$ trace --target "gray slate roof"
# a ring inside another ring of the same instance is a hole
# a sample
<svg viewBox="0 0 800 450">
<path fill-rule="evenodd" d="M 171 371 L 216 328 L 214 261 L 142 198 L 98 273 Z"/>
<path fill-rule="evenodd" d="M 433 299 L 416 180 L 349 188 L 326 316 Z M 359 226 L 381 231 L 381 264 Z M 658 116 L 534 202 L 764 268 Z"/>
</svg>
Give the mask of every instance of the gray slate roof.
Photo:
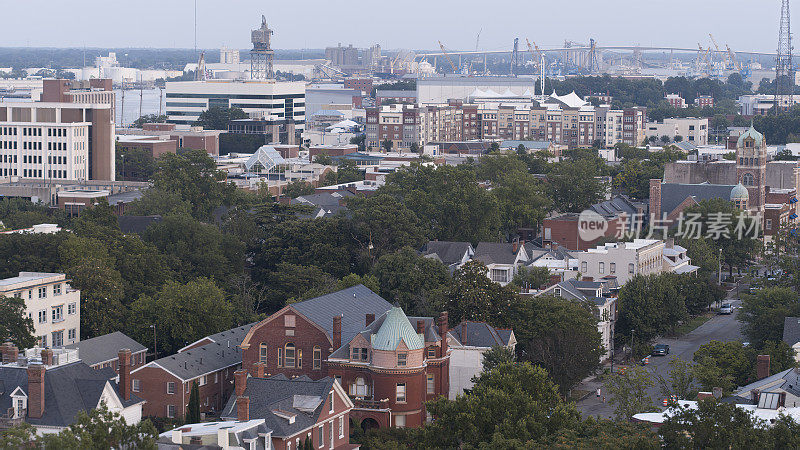
<svg viewBox="0 0 800 450">
<path fill-rule="evenodd" d="M 26 418 L 27 422 L 33 425 L 64 427 L 69 425 L 75 420 L 75 416 L 82 410 L 89 411 L 97 405 L 106 383 L 110 382 L 112 387 L 119 397 L 118 384 L 110 379 L 109 375 L 116 376 L 112 369 L 104 370 L 95 370 L 82 361 L 72 363 L 59 366 L 47 367 L 45 374 L 45 407 L 43 416 L 37 419 L 33 418 Z M 8 366 L 1 366 L 0 371 L 0 411 L 6 412 L 11 406 L 11 400 L 10 395 L 19 387 L 28 396 L 28 380 L 26 367 Z M 119 396 L 124 408 L 144 401 L 132 394 L 130 400 L 126 401 Z"/>
<path fill-rule="evenodd" d="M 449 331 L 450 336 L 454 338 L 463 345 L 478 347 L 486 347 L 505 346 L 509 344 L 511 334 L 511 330 L 499 330 L 484 322 L 464 321 Z M 502 335 L 499 331 L 505 331 Z"/>
<path fill-rule="evenodd" d="M 254 322 L 249 324 L 244 325 L 227 330 L 207 336 L 204 338 L 197 341 L 198 342 L 205 339 L 228 346 L 228 344 L 232 347 L 241 344 L 245 336 L 255 324 L 259 322 Z"/>
<path fill-rule="evenodd" d="M 376 318 L 382 315 L 391 309 L 392 305 L 384 299 L 363 285 L 358 285 L 343 290 L 300 302 L 291 305 L 295 310 L 325 330 L 332 339 L 333 317 L 342 314 L 342 344 L 347 343 L 358 333 L 366 328 L 365 324 L 366 314 L 374 314 Z"/>
<path fill-rule="evenodd" d="M 800 342 L 800 317 L 786 317 L 784 322 L 783 335 L 783 341 L 790 346 L 792 346 L 799 342 Z"/>
<path fill-rule="evenodd" d="M 134 370 L 134 372 L 151 364 L 157 364 L 183 380 L 187 381 L 208 373 L 237 365 L 242 362 L 241 350 L 238 345 L 242 340 L 236 341 L 232 338 L 229 343 L 225 341 L 215 342 L 191 349 L 182 351 L 177 353 L 151 362 Z"/>
<path fill-rule="evenodd" d="M 682 202 L 688 197 L 693 197 L 698 202 L 711 199 L 720 198 L 725 200 L 729 200 L 731 191 L 735 185 L 718 185 L 705 183 L 697 184 L 662 183 L 661 188 L 661 210 L 657 213 L 670 213 Z"/>
<path fill-rule="evenodd" d="M 615 216 L 624 213 L 631 217 L 638 212 L 639 212 L 637 206 L 627 197 L 623 195 L 618 195 L 609 200 L 603 201 L 595 204 L 590 207 L 590 209 L 603 216 Z"/>
<path fill-rule="evenodd" d="M 264 418 L 266 427 L 272 429 L 274 437 L 287 437 L 312 426 L 316 423 L 326 403 L 327 397 L 333 386 L 334 379 L 329 377 L 315 381 L 305 376 L 298 377 L 290 380 L 282 374 L 267 378 L 260 378 L 248 377 L 244 395 L 249 397 L 249 418 Z M 221 414 L 222 419 L 237 419 L 236 396 L 231 396 Z M 296 415 L 294 424 L 290 424 L 288 420 L 274 414 L 275 409 Z M 309 403 L 313 404 L 308 397 L 319 397 L 321 401 L 312 412 L 306 412 L 304 406 Z"/>
<path fill-rule="evenodd" d="M 118 351 L 125 348 L 130 349 L 133 354 L 147 350 L 147 348 L 121 332 L 118 331 L 108 334 L 66 345 L 65 347 L 71 349 L 78 349 L 80 359 L 90 366 L 116 359 L 118 356 Z"/>
<path fill-rule="evenodd" d="M 434 255 L 443 263 L 448 266 L 454 264 L 460 263 L 463 259 L 464 255 L 472 250 L 472 245 L 468 242 L 438 241 L 430 241 L 423 246 L 422 255 L 430 257 Z"/>
<path fill-rule="evenodd" d="M 290 205 L 304 204 L 308 205 L 328 207 L 339 206 L 341 201 L 349 197 L 355 196 L 352 192 L 345 190 L 341 190 L 341 191 L 327 192 L 298 196 L 290 201 Z"/>
<path fill-rule="evenodd" d="M 516 258 L 516 254 L 514 251 L 514 243 L 509 243 L 480 242 L 475 250 L 475 259 L 479 260 L 485 264 L 513 264 Z M 525 244 L 521 244 L 523 247 Z"/>
</svg>

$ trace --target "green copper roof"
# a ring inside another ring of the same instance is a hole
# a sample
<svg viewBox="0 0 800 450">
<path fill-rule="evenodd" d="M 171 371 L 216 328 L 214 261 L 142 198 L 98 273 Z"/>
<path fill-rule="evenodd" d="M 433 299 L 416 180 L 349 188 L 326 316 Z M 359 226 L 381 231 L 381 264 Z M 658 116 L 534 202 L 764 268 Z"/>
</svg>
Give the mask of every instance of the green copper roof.
<svg viewBox="0 0 800 450">
<path fill-rule="evenodd" d="M 424 343 L 400 307 L 394 307 L 389 310 L 385 319 L 377 333 L 372 336 L 372 347 L 377 350 L 396 351 L 401 339 L 410 350 L 420 349 L 424 348 Z"/>
<path fill-rule="evenodd" d="M 759 147 L 763 146 L 764 142 L 764 138 L 762 134 L 755 129 L 751 123 L 750 128 L 739 137 L 737 143 L 737 148 L 741 148 L 744 147 L 744 140 L 748 137 L 754 138 L 755 143 L 755 147 Z"/>
<path fill-rule="evenodd" d="M 741 200 L 745 200 L 749 199 L 749 193 L 746 187 L 739 182 L 732 190 L 730 196 L 730 201 Z"/>
</svg>

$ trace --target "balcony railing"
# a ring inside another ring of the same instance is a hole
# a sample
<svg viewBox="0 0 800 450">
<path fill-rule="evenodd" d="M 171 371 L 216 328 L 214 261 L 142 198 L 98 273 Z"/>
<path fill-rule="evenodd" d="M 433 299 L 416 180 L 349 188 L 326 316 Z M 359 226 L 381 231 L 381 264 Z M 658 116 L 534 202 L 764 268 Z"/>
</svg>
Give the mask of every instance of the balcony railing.
<svg viewBox="0 0 800 450">
<path fill-rule="evenodd" d="M 369 400 L 357 397 L 352 398 L 355 408 L 366 409 L 381 410 L 389 408 L 388 404 L 388 400 Z"/>
</svg>

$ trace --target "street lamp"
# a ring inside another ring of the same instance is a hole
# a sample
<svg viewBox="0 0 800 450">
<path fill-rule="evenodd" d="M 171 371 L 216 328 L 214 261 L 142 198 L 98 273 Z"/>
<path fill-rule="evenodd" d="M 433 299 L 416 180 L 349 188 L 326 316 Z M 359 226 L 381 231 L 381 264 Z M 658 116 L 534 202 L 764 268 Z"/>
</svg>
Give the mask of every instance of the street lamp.
<svg viewBox="0 0 800 450">
<path fill-rule="evenodd" d="M 156 325 L 151 323 L 150 328 L 154 329 L 153 330 L 154 334 L 154 359 L 158 359 L 157 356 L 157 342 L 156 329 Z"/>
</svg>

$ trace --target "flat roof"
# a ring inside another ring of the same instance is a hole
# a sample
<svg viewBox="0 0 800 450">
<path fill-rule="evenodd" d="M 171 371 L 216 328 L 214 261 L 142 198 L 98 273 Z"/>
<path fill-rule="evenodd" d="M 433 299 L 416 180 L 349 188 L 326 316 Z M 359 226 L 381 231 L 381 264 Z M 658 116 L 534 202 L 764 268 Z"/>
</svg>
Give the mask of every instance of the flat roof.
<svg viewBox="0 0 800 450">
<path fill-rule="evenodd" d="M 9 286 L 22 283 L 27 283 L 36 281 L 40 281 L 48 278 L 59 277 L 65 278 L 67 275 L 60 273 L 28 272 L 20 272 L 19 276 L 4 279 L 0 279 L 0 286 Z"/>
</svg>

